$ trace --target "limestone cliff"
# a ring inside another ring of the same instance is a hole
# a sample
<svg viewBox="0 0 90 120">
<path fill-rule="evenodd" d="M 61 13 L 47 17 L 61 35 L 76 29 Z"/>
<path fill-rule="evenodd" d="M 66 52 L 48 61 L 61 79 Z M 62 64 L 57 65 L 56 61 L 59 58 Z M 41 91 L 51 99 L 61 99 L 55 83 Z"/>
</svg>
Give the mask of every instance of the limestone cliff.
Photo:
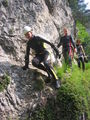
<svg viewBox="0 0 90 120">
<path fill-rule="evenodd" d="M 52 42 L 56 45 L 57 45 L 59 39 L 62 33 L 63 28 L 66 27 L 69 29 L 72 34 L 74 33 L 73 29 L 74 21 L 72 15 L 71 10 L 67 1 L 68 0 L 1 0 L 0 3 L 0 77 L 2 80 L 2 76 L 7 73 L 10 77 L 10 83 L 6 89 L 2 92 L 0 92 L 0 114 L 1 120 L 6 120 L 10 118 L 13 120 L 19 119 L 23 120 L 24 116 L 22 117 L 29 107 L 30 110 L 35 107 L 38 105 L 36 104 L 41 104 L 44 102 L 42 102 L 45 97 L 45 101 L 46 99 L 49 95 L 55 95 L 55 91 L 51 85 L 45 85 L 45 87 L 43 91 L 38 91 L 34 90 L 34 86 L 37 78 L 37 76 L 35 77 L 36 73 L 41 74 L 39 73 L 32 69 L 32 70 L 23 71 L 21 68 L 22 65 L 24 65 L 24 61 L 25 49 L 26 42 L 25 38 L 23 34 L 23 28 L 26 24 L 32 27 L 34 34 L 39 34 L 43 36 L 48 40 Z M 40 75 L 43 77 L 39 79 L 45 79 L 45 75 Z"/>
</svg>

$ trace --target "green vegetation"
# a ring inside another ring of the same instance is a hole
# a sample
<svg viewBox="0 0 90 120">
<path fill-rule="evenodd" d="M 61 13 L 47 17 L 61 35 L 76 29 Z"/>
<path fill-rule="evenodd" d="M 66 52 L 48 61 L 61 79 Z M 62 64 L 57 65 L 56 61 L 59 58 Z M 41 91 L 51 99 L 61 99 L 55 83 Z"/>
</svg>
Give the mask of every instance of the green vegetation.
<svg viewBox="0 0 90 120">
<path fill-rule="evenodd" d="M 7 87 L 10 82 L 10 78 L 6 73 L 4 76 L 0 77 L 0 92 L 7 88 Z"/>
<path fill-rule="evenodd" d="M 77 22 L 78 34 L 77 38 L 78 37 L 82 42 L 88 41 L 87 40 L 89 36 L 84 25 L 82 25 L 78 20 Z"/>
<path fill-rule="evenodd" d="M 58 104 L 61 109 L 60 114 L 61 114 L 61 118 L 63 119 L 60 120 L 69 120 L 71 118 L 73 118 L 73 120 L 77 120 L 79 119 L 78 117 L 84 113 L 86 114 L 87 120 L 90 120 L 90 73 L 89 75 L 90 71 L 90 63 L 86 64 L 86 70 L 84 73 L 82 70 L 78 69 L 76 65 L 73 65 L 73 70 L 71 73 L 69 69 L 67 69 L 65 73 L 62 74 L 62 86 L 58 93 L 57 98 Z M 58 72 L 57 70 L 58 76 L 61 70 L 58 67 Z M 65 116 L 64 119 L 63 118 L 63 116 Z"/>
<path fill-rule="evenodd" d="M 80 117 L 84 114 L 86 118 L 86 120 L 90 120 L 90 63 L 89 63 L 87 64 L 86 65 L 86 69 L 84 73 L 82 70 L 81 70 L 75 65 L 73 65 L 73 69 L 72 72 L 69 68 L 67 69 L 63 67 L 61 68 L 57 67 L 57 73 L 61 79 L 62 85 L 60 89 L 59 89 L 57 93 L 57 97 L 55 99 L 54 97 L 49 99 L 47 102 L 46 106 L 37 110 L 32 116 L 31 120 L 79 120 Z"/>
<path fill-rule="evenodd" d="M 10 30 L 9 28 L 9 34 L 13 34 L 14 33 L 14 29 L 13 26 Z"/>
<path fill-rule="evenodd" d="M 85 4 L 84 0 L 68 0 L 70 7 L 71 7 L 74 19 L 76 22 L 78 20 L 79 21 L 84 25 L 88 24 L 86 23 L 89 22 L 90 18 L 90 14 L 88 9 L 87 11 L 86 8 L 87 4 Z"/>
<path fill-rule="evenodd" d="M 44 107 L 38 108 L 32 115 L 31 120 L 56 120 L 56 116 L 57 118 L 56 113 L 56 109 L 54 105 L 55 105 L 54 102 L 54 98 L 50 99 L 48 99 L 47 105 Z"/>
<path fill-rule="evenodd" d="M 41 109 L 37 109 L 33 114 L 31 120 L 44 120 L 44 112 L 45 114 L 44 108 L 39 108 Z"/>
<path fill-rule="evenodd" d="M 86 54 L 90 57 L 90 35 L 87 33 L 86 28 L 89 28 L 90 26 L 90 10 L 87 10 L 86 8 L 87 4 L 85 4 L 84 0 L 68 0 L 70 6 L 72 10 L 73 16 L 75 21 L 74 30 L 74 34 L 76 38 L 78 37 L 82 42 L 83 43 Z M 78 29 L 78 36 L 77 33 L 76 26 Z"/>
<path fill-rule="evenodd" d="M 77 36 L 81 41 L 84 46 L 85 51 L 86 55 L 90 56 L 90 36 L 87 32 L 85 26 L 83 25 L 78 21 L 77 21 L 78 35 Z"/>
<path fill-rule="evenodd" d="M 4 7 L 8 7 L 8 0 L 3 0 L 2 3 Z"/>
</svg>

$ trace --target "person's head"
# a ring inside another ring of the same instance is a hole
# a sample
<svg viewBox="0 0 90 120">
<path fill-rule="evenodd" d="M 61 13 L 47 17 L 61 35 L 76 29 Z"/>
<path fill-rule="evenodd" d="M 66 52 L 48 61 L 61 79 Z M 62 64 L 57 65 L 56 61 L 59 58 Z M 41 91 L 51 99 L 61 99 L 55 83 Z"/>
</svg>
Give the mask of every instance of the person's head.
<svg viewBox="0 0 90 120">
<path fill-rule="evenodd" d="M 81 44 L 80 39 L 77 39 L 76 44 L 79 45 Z"/>
<path fill-rule="evenodd" d="M 24 33 L 25 37 L 29 39 L 32 38 L 32 31 L 31 27 L 27 26 L 25 26 L 24 29 Z"/>
<path fill-rule="evenodd" d="M 63 30 L 64 32 L 65 37 L 67 34 L 67 29 L 65 27 Z"/>
</svg>

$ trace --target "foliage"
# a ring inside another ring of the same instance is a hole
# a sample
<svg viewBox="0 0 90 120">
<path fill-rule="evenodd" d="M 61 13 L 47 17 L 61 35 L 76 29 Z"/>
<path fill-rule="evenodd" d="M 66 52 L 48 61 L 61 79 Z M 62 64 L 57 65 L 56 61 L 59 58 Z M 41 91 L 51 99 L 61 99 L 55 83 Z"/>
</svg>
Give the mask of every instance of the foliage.
<svg viewBox="0 0 90 120">
<path fill-rule="evenodd" d="M 72 10 L 73 15 L 75 22 L 75 26 L 77 26 L 78 30 L 78 38 L 82 41 L 85 46 L 85 50 L 86 54 L 90 57 L 90 51 L 89 53 L 90 49 L 90 35 L 88 35 L 87 31 L 86 33 L 86 28 L 85 27 L 89 28 L 90 26 L 90 10 L 87 10 L 86 7 L 87 6 L 84 2 L 84 0 L 73 0 L 75 1 L 71 0 L 68 0 L 70 6 Z M 76 28 L 75 30 L 75 38 L 76 36 Z"/>
<path fill-rule="evenodd" d="M 10 78 L 6 73 L 4 76 L 0 77 L 0 92 L 7 88 L 7 87 L 10 82 Z"/>
<path fill-rule="evenodd" d="M 57 68 L 57 74 L 60 75 L 62 83 L 62 84 L 61 88 L 57 91 L 57 96 L 55 99 L 54 97 L 48 100 L 46 106 L 42 107 L 36 112 L 33 115 L 31 120 L 79 120 L 79 117 L 83 115 L 81 114 L 85 113 L 86 116 L 85 116 L 87 120 L 90 120 L 90 73 L 90 63 L 86 64 L 86 71 L 84 72 L 79 69 L 76 65 L 73 65 L 73 71 L 70 71 L 70 69 L 64 69 L 63 67 L 61 68 Z M 64 73 L 62 72 L 63 70 L 64 72 Z M 60 72 L 61 70 L 61 74 Z"/>
<path fill-rule="evenodd" d="M 59 90 L 57 98 L 59 107 L 61 108 L 61 117 L 62 119 L 64 115 L 65 117 L 65 118 L 60 120 L 69 120 L 72 115 L 73 120 L 78 120 L 79 115 L 85 113 L 87 118 L 87 120 L 89 120 L 90 118 L 90 81 L 89 77 L 90 79 L 90 73 L 89 75 L 90 69 L 90 63 L 86 64 L 86 70 L 85 72 L 81 71 L 77 68 L 78 67 L 74 65 L 73 68 L 73 70 L 70 75 L 70 71 L 66 71 L 65 75 L 64 73 L 62 79 L 62 84 L 63 84 L 60 90 Z M 59 71 L 60 73 L 60 70 Z"/>
<path fill-rule="evenodd" d="M 14 33 L 14 29 L 13 26 L 10 30 L 9 28 L 9 34 L 13 34 Z"/>
<path fill-rule="evenodd" d="M 89 36 L 84 25 L 82 25 L 78 20 L 77 22 L 78 33 L 78 37 L 82 42 L 86 42 L 84 41 L 87 40 L 88 36 Z"/>
<path fill-rule="evenodd" d="M 90 36 L 87 32 L 85 26 L 83 25 L 78 21 L 77 21 L 78 35 L 79 40 L 80 39 L 84 46 L 86 54 L 89 56 L 90 56 Z"/>
<path fill-rule="evenodd" d="M 87 12 L 86 7 L 87 6 L 84 2 L 84 0 L 68 0 L 69 2 L 69 4 L 72 10 L 73 16 L 75 21 L 79 20 L 81 23 L 85 25 L 85 22 L 86 24 L 89 19 L 90 15 L 87 15 L 87 14 L 86 10 Z"/>
<path fill-rule="evenodd" d="M 8 7 L 8 0 L 3 0 L 2 3 L 4 7 Z"/>
<path fill-rule="evenodd" d="M 44 120 L 44 108 L 39 108 L 41 109 L 37 109 L 32 115 L 31 120 Z"/>
<path fill-rule="evenodd" d="M 56 110 L 54 104 L 55 106 L 54 102 L 54 98 L 49 98 L 51 99 L 48 99 L 47 105 L 44 107 L 39 108 L 34 112 L 33 113 L 31 119 L 32 120 L 56 120 Z"/>
<path fill-rule="evenodd" d="M 79 93 L 74 87 L 74 86 L 68 83 L 68 84 L 62 86 L 58 93 L 57 99 L 57 103 L 59 106 L 58 107 L 60 108 L 59 112 L 61 120 L 68 120 L 73 119 L 74 120 L 78 120 L 79 116 L 82 112 L 81 109 L 82 111 L 82 107 L 81 103 L 82 105 L 81 99 L 79 95 Z"/>
</svg>

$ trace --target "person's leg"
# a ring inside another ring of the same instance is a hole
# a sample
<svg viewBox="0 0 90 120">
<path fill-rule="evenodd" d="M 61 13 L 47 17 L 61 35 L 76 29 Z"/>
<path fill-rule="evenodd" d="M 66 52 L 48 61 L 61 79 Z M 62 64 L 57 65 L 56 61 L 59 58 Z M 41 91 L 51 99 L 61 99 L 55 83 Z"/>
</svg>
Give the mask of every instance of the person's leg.
<svg viewBox="0 0 90 120">
<path fill-rule="evenodd" d="M 47 70 L 48 72 L 49 70 L 50 76 L 51 74 L 56 83 L 56 86 L 54 87 L 59 88 L 60 86 L 60 85 L 58 81 L 58 78 L 53 68 L 49 63 L 47 59 L 48 58 L 48 54 L 46 53 L 43 58 L 43 62 L 45 66 L 45 67 Z"/>
<path fill-rule="evenodd" d="M 66 66 L 66 71 L 67 69 L 67 68 L 71 67 L 72 63 L 71 65 L 71 57 L 69 55 L 69 51 L 67 50 L 66 52 L 65 50 L 63 54 Z"/>
<path fill-rule="evenodd" d="M 70 55 L 69 58 L 69 65 L 72 69 L 72 59 Z"/>
<path fill-rule="evenodd" d="M 32 65 L 35 67 L 44 71 L 47 72 L 48 76 L 48 78 L 50 78 L 50 74 L 49 73 L 45 67 L 45 66 L 41 64 L 41 60 L 40 57 L 34 57 L 32 61 Z"/>
<path fill-rule="evenodd" d="M 81 68 L 80 62 L 80 58 L 79 57 L 77 63 L 78 61 L 78 67 Z"/>
<path fill-rule="evenodd" d="M 64 50 L 63 55 L 66 65 L 68 64 L 68 54 L 66 50 L 65 52 Z"/>
<path fill-rule="evenodd" d="M 44 64 L 46 68 L 52 76 L 54 80 L 55 84 L 55 87 L 58 88 L 60 87 L 60 83 L 59 82 L 61 81 L 58 81 L 58 78 L 55 72 L 51 66 L 49 65 L 47 61 L 44 61 Z"/>
<path fill-rule="evenodd" d="M 46 68 L 47 69 L 54 79 L 58 79 L 58 76 L 57 78 L 56 74 L 53 69 L 48 63 L 47 61 L 44 61 L 44 64 Z"/>
<path fill-rule="evenodd" d="M 81 57 L 82 66 L 83 72 L 85 70 L 85 66 L 84 57 Z"/>
<path fill-rule="evenodd" d="M 70 47 L 68 49 L 68 56 L 69 62 L 69 66 L 72 70 L 72 62 L 73 56 L 74 52 L 73 54 L 73 49 L 74 48 Z"/>
</svg>

